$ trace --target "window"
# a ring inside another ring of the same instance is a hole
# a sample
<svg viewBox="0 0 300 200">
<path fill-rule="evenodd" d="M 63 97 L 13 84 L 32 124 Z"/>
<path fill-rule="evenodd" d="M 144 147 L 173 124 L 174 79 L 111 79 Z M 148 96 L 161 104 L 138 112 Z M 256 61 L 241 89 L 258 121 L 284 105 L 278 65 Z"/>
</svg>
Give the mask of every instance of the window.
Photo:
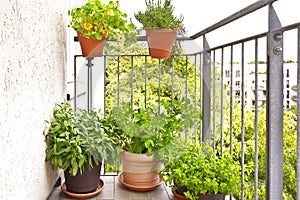
<svg viewBox="0 0 300 200">
<path fill-rule="evenodd" d="M 286 80 L 286 88 L 289 88 L 289 80 Z"/>
<path fill-rule="evenodd" d="M 239 97 L 240 97 L 240 91 L 235 91 L 235 95 Z"/>
<path fill-rule="evenodd" d="M 240 85 L 240 81 L 236 81 L 235 84 L 235 86 L 239 87 Z"/>
<path fill-rule="evenodd" d="M 288 90 L 287 93 L 286 98 L 290 98 L 290 94 Z"/>
<path fill-rule="evenodd" d="M 287 69 L 286 73 L 286 77 L 289 77 L 289 69 Z"/>
<path fill-rule="evenodd" d="M 239 78 L 240 76 L 240 70 L 236 70 L 236 77 Z"/>
<path fill-rule="evenodd" d="M 225 73 L 226 78 L 229 78 L 230 76 L 230 71 L 228 70 L 226 70 Z"/>
</svg>

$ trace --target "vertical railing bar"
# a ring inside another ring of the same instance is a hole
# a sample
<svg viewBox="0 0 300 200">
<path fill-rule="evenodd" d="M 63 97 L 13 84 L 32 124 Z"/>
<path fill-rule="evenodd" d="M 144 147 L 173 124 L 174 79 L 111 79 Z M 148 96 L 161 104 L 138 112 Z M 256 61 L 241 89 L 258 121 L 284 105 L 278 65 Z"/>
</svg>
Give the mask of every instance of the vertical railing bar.
<svg viewBox="0 0 300 200">
<path fill-rule="evenodd" d="M 189 76 L 188 71 L 188 56 L 185 56 L 185 63 L 186 61 L 185 65 L 186 71 L 185 78 L 186 76 L 185 85 L 185 101 L 189 100 L 188 99 L 188 74 Z M 187 131 L 186 129 L 185 134 L 185 140 L 187 141 L 188 136 Z"/>
<path fill-rule="evenodd" d="M 105 118 L 106 112 L 106 74 L 104 73 L 104 105 L 103 112 L 104 110 L 103 114 Z M 105 176 L 106 172 L 106 166 L 107 166 L 105 162 L 104 161 L 103 173 Z M 104 72 L 106 71 L 106 57 L 104 54 Z"/>
<path fill-rule="evenodd" d="M 297 46 L 298 44 L 297 49 L 297 194 L 296 199 L 299 200 L 300 200 L 300 27 L 298 27 L 298 34 L 297 41 L 298 39 Z"/>
<path fill-rule="evenodd" d="M 91 66 L 89 67 L 90 69 L 89 73 L 90 75 L 90 93 L 89 91 L 90 97 L 90 108 L 93 108 L 93 68 L 94 64 L 93 66 L 92 61 L 94 59 L 91 59 Z"/>
<path fill-rule="evenodd" d="M 220 105 L 221 109 L 220 110 L 221 114 L 220 119 L 221 117 L 220 132 L 220 143 L 221 155 L 223 155 L 223 144 L 224 146 L 223 135 L 224 119 L 224 48 L 222 48 L 221 51 L 221 99 L 220 97 L 221 101 L 221 107 Z"/>
<path fill-rule="evenodd" d="M 216 152 L 215 153 L 216 149 L 216 66 L 215 62 L 216 60 L 215 55 L 216 53 L 214 49 L 213 54 L 213 66 L 212 64 L 213 70 L 213 99 L 212 97 L 213 101 L 213 121 L 212 119 L 213 123 L 213 148 L 215 154 Z"/>
<path fill-rule="evenodd" d="M 203 72 L 203 65 L 204 65 L 202 57 L 203 55 L 199 54 L 199 66 L 200 76 L 199 83 L 200 81 L 199 86 L 200 84 L 199 93 L 200 93 L 199 96 L 200 97 L 199 100 L 200 109 L 202 113 L 203 114 L 203 98 L 201 94 L 203 93 L 203 83 L 204 79 Z M 201 134 L 203 131 L 203 123 L 200 123 L 200 131 L 201 129 L 199 136 L 199 143 L 202 147 L 203 135 Z M 203 115 L 202 116 L 202 121 L 203 119 Z"/>
<path fill-rule="evenodd" d="M 172 84 L 171 88 L 172 86 L 171 91 L 172 95 L 171 93 L 172 101 L 174 98 L 174 77 L 175 73 L 174 68 L 174 56 L 172 56 Z"/>
<path fill-rule="evenodd" d="M 255 183 L 254 182 L 255 195 L 255 199 L 257 200 L 258 198 L 258 142 L 259 138 L 258 133 L 258 40 L 256 37 L 255 42 L 255 172 L 254 170 L 255 175 L 254 179 Z"/>
<path fill-rule="evenodd" d="M 90 79 L 90 73 L 89 75 L 90 69 L 90 65 L 89 67 L 90 63 L 90 58 L 86 58 L 87 62 L 87 68 L 88 66 L 87 71 L 87 110 L 91 109 L 90 108 L 89 91 L 90 93 L 90 81 L 89 77 Z"/>
<path fill-rule="evenodd" d="M 77 66 L 76 61 L 77 57 L 75 54 L 74 59 L 74 109 L 76 112 L 77 102 Z"/>
<path fill-rule="evenodd" d="M 242 152 L 241 159 L 241 165 L 242 169 L 241 174 L 242 175 L 241 180 L 242 181 L 241 186 L 241 199 L 244 200 L 244 175 L 245 171 L 244 168 L 245 158 L 244 147 L 245 143 L 244 139 L 245 130 L 244 126 L 245 120 L 244 121 L 245 115 L 245 95 L 244 97 L 245 89 L 244 91 L 245 83 L 244 85 L 245 77 L 245 61 L 244 43 L 242 43 L 241 55 L 242 61 L 242 67 L 241 72 L 242 70 L 241 77 L 241 154 Z"/>
<path fill-rule="evenodd" d="M 233 45 L 231 45 L 230 58 L 230 153 L 232 153 L 232 148 L 233 127 L 232 128 L 233 124 Z"/>
<path fill-rule="evenodd" d="M 117 67 L 118 72 L 117 79 L 117 91 L 118 89 L 117 96 L 117 104 L 119 108 L 120 104 L 120 56 L 118 56 L 117 61 L 118 62 Z"/>
<path fill-rule="evenodd" d="M 194 108 L 197 109 L 197 64 L 196 55 L 194 55 Z M 197 141 L 197 136 L 196 138 L 197 128 L 197 123 L 195 123 L 194 126 L 194 132 L 195 144 Z"/>
<path fill-rule="evenodd" d="M 92 68 L 93 64 L 92 63 L 93 57 L 88 57 L 90 58 L 86 58 L 87 62 L 87 68 L 88 66 L 87 75 L 87 109 L 90 110 L 92 106 L 92 95 L 91 97 L 92 93 Z"/>
<path fill-rule="evenodd" d="M 161 96 L 161 87 L 160 89 L 161 79 L 160 81 L 161 77 L 161 59 L 159 59 L 158 66 L 158 102 L 159 100 L 158 109 L 159 114 L 161 110 L 160 98 Z"/>
<path fill-rule="evenodd" d="M 133 57 L 131 54 L 131 72 L 130 77 L 131 75 L 130 79 L 131 78 L 130 84 L 131 92 L 131 108 L 133 108 L 133 74 L 134 66 L 133 61 Z"/>
<path fill-rule="evenodd" d="M 144 103 L 145 109 L 147 106 L 147 56 L 145 56 L 145 60 L 144 71 L 144 84 L 145 94 Z"/>
<path fill-rule="evenodd" d="M 208 52 L 209 46 L 207 40 L 205 36 L 203 36 L 203 46 L 204 50 L 203 57 L 203 99 L 202 103 L 203 103 L 202 107 L 203 115 L 203 121 L 202 119 L 203 129 L 202 134 L 203 134 L 202 138 L 203 142 L 208 143 L 210 142 L 211 138 L 211 88 L 211 61 L 210 52 Z"/>
</svg>

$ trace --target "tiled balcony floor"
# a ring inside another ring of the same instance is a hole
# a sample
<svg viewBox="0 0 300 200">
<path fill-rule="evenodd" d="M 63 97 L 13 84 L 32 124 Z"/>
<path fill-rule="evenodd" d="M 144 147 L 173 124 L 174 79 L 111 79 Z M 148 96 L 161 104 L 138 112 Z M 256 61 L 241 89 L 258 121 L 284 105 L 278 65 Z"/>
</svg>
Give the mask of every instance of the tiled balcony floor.
<svg viewBox="0 0 300 200">
<path fill-rule="evenodd" d="M 125 187 L 118 181 L 118 177 L 116 176 L 101 176 L 101 178 L 104 182 L 104 188 L 99 195 L 88 199 L 91 200 L 174 200 L 176 199 L 173 195 L 169 187 L 168 187 L 163 184 L 162 183 L 159 187 L 152 191 L 148 192 L 137 192 L 130 190 Z M 47 200 L 68 200 L 75 199 L 69 196 L 68 196 L 63 192 L 62 191 L 60 187 L 55 187 Z"/>
</svg>

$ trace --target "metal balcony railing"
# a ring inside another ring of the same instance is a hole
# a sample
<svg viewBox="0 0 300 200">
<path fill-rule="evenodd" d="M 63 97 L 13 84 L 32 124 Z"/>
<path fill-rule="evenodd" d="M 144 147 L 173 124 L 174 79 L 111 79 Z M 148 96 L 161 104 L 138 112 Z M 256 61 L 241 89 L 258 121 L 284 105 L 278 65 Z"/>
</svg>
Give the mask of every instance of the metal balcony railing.
<svg viewBox="0 0 300 200">
<path fill-rule="evenodd" d="M 202 39 L 202 48 L 197 53 L 189 54 L 173 54 L 169 60 L 163 60 L 151 59 L 148 54 L 136 55 L 127 54 L 115 55 L 105 55 L 100 58 L 83 58 L 79 55 L 74 55 L 74 94 L 70 95 L 74 98 L 75 107 L 99 107 L 106 110 L 123 101 L 137 101 L 144 106 L 155 98 L 187 98 L 193 101 L 195 109 L 200 109 L 203 117 L 201 126 L 196 126 L 192 136 L 186 135 L 197 142 L 212 142 L 216 151 L 222 153 L 226 151 L 238 153 L 237 158 L 241 161 L 242 171 L 242 182 L 240 199 L 260 199 L 279 200 L 284 198 L 300 199 L 300 133 L 300 128 L 298 120 L 294 119 L 297 126 L 289 129 L 296 140 L 288 147 L 293 149 L 288 155 L 294 155 L 290 164 L 285 161 L 286 146 L 284 126 L 284 114 L 288 107 L 295 103 L 296 113 L 300 113 L 300 107 L 299 102 L 290 102 L 284 97 L 284 89 L 293 89 L 284 87 L 284 53 L 288 53 L 284 48 L 283 43 L 286 33 L 292 31 L 297 32 L 294 42 L 297 53 L 296 63 L 297 67 L 292 73 L 296 73 L 297 77 L 291 85 L 295 85 L 293 90 L 297 89 L 295 101 L 300 94 L 300 80 L 299 76 L 300 68 L 300 22 L 282 27 L 273 5 L 276 0 L 260 0 L 196 34 L 178 41 Z M 223 26 L 233 22 L 263 7 L 268 7 L 268 31 L 214 47 L 210 47 L 207 35 Z M 266 68 L 266 86 L 261 86 L 258 81 L 259 67 L 259 56 L 265 58 Z M 225 75 L 225 70 L 233 71 L 233 65 L 238 62 L 240 71 L 238 93 L 234 82 L 237 78 L 232 73 Z M 247 56 L 250 51 L 255 67 L 255 72 L 247 73 Z M 264 102 L 259 97 L 260 86 L 266 89 L 266 98 Z M 295 173 L 290 173 L 287 181 L 287 175 L 285 169 L 287 163 Z M 254 83 L 247 82 L 250 76 Z M 86 62 L 83 66 L 78 67 L 81 62 Z M 252 110 L 254 105 L 254 111 L 249 114 L 248 109 Z M 262 47 L 268 51 L 259 51 Z M 141 36 L 140 41 L 146 40 Z M 77 96 L 86 92 L 86 95 Z"/>
</svg>

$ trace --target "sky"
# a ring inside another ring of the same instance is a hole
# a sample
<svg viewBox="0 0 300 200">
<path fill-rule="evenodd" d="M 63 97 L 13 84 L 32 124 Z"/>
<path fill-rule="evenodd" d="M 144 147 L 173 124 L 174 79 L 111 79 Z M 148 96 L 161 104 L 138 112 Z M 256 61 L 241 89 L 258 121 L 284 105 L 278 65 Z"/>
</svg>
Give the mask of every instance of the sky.
<svg viewBox="0 0 300 200">
<path fill-rule="evenodd" d="M 182 14 L 184 17 L 184 22 L 187 32 L 187 36 L 190 36 L 206 28 L 211 25 L 236 12 L 256 2 L 258 0 L 172 0 L 175 10 L 174 10 L 177 15 Z M 246 17 L 239 20 L 230 25 L 226 26 L 218 31 L 208 35 L 208 39 L 212 46 L 217 45 L 219 41 L 215 38 L 222 38 L 222 42 L 226 41 L 230 41 L 237 37 L 244 37 L 267 31 L 267 27 L 268 21 L 267 22 L 268 11 L 265 7 Z M 300 21 L 300 14 L 299 10 L 300 6 L 300 0 L 278 0 L 273 4 L 281 21 L 282 25 L 286 25 Z M 120 0 L 122 10 L 126 12 L 133 21 L 136 26 L 141 27 L 141 26 L 134 18 L 134 13 L 140 10 L 145 10 L 145 0 Z M 232 30 L 236 30 L 238 26 L 239 31 L 232 32 Z"/>
</svg>

